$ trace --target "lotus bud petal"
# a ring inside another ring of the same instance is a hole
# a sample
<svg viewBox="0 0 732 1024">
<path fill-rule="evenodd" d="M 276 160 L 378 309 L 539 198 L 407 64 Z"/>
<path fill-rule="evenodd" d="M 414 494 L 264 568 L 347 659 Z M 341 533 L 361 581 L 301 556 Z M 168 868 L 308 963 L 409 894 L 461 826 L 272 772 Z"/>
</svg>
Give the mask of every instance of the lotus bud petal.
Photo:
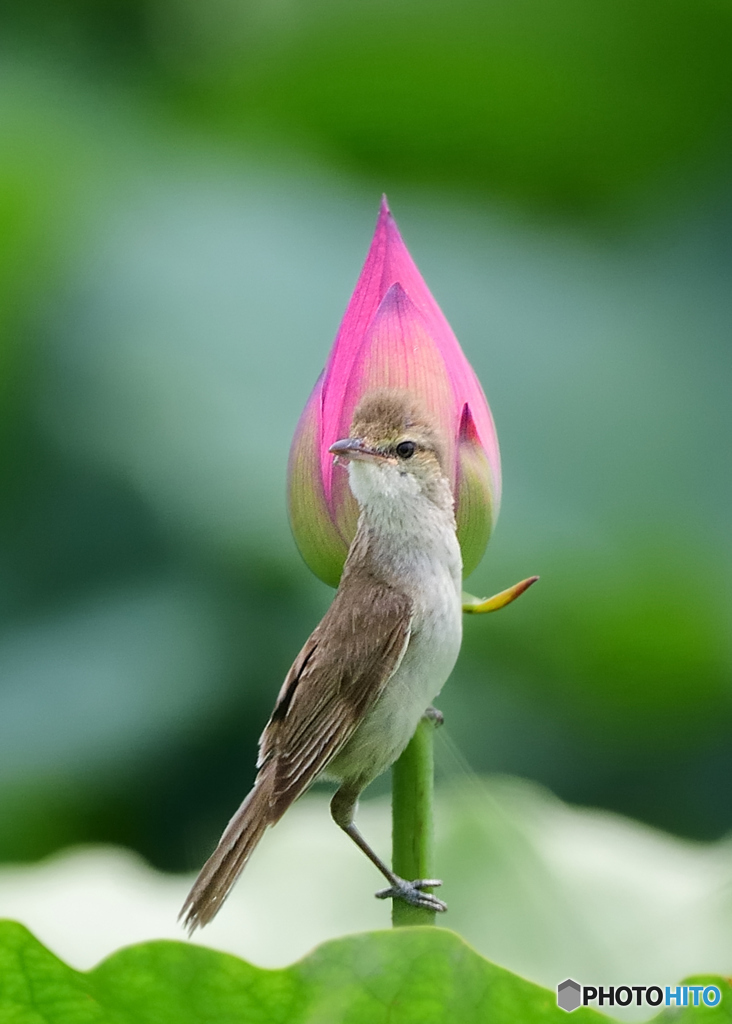
<svg viewBox="0 0 732 1024">
<path fill-rule="evenodd" d="M 301 553 L 312 571 L 327 583 L 337 585 L 350 542 L 355 534 L 358 511 L 344 472 L 335 473 L 330 445 L 348 435 L 355 407 L 369 390 L 385 387 L 410 390 L 433 415 L 446 441 L 446 470 L 453 489 L 458 536 L 462 548 L 465 576 L 480 562 L 498 512 L 501 482 L 498 444 L 492 417 L 481 387 L 458 342 L 407 250 L 384 198 L 370 249 L 323 373 L 318 380 L 298 424 L 290 452 L 288 500 L 292 530 Z"/>
<path fill-rule="evenodd" d="M 316 575 L 330 585 L 337 586 L 348 549 L 348 544 L 335 525 L 325 496 L 321 466 L 320 438 L 322 431 L 322 373 L 301 415 L 291 446 L 288 469 L 288 502 L 291 527 L 304 560 Z"/>
<path fill-rule="evenodd" d="M 479 563 L 487 545 L 494 523 L 493 502 L 494 489 L 491 466 L 486 452 L 480 443 L 469 405 L 465 403 L 458 436 L 457 475 L 455 494 L 455 509 L 458 539 L 461 547 L 464 576 L 468 576 Z"/>
</svg>

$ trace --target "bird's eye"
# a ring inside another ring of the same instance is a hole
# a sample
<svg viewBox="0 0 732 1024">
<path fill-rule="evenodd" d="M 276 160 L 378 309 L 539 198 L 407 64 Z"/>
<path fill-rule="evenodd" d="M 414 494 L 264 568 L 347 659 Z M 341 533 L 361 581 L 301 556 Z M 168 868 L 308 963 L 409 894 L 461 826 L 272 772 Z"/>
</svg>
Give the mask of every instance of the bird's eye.
<svg viewBox="0 0 732 1024">
<path fill-rule="evenodd" d="M 400 458 L 405 459 L 411 458 L 415 452 L 417 445 L 412 441 L 403 441 L 396 446 L 396 453 Z"/>
</svg>

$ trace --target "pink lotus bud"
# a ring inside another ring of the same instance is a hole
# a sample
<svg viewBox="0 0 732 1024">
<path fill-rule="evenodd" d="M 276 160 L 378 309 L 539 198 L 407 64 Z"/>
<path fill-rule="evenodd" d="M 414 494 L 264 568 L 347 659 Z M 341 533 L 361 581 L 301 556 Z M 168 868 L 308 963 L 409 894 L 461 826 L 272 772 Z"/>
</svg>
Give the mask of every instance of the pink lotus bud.
<svg viewBox="0 0 732 1024">
<path fill-rule="evenodd" d="M 355 534 L 358 510 L 343 469 L 335 469 L 329 446 L 348 435 L 355 407 L 366 393 L 375 388 L 404 388 L 418 395 L 423 405 L 435 415 L 447 442 L 446 467 L 453 489 L 458 534 L 466 576 L 476 567 L 483 554 L 497 516 L 500 497 L 500 459 L 495 428 L 484 393 L 453 332 L 423 280 L 402 239 L 384 197 L 371 247 L 326 365 L 303 411 L 292 443 L 289 465 L 289 507 L 291 524 L 298 547 L 311 570 L 328 584 L 337 585 L 349 546 Z"/>
</svg>

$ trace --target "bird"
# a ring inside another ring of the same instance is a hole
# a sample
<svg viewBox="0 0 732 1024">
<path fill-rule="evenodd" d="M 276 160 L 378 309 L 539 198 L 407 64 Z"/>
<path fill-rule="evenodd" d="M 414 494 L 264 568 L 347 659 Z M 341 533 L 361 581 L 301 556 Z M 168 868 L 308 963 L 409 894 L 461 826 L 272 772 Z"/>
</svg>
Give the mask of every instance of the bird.
<svg viewBox="0 0 732 1024">
<path fill-rule="evenodd" d="M 317 779 L 338 784 L 330 805 L 332 818 L 376 866 L 389 883 L 376 897 L 398 899 L 439 912 L 447 909 L 444 902 L 426 890 L 441 884 L 439 879 L 402 880 L 375 853 L 354 823 L 359 795 L 373 779 L 387 770 L 405 749 L 423 715 L 440 716 L 431 706 L 456 663 L 462 639 L 462 563 L 446 460 L 446 444 L 435 419 L 409 390 L 380 388 L 367 393 L 355 408 L 348 438 L 336 440 L 328 450 L 347 471 L 350 489 L 359 507 L 358 522 L 334 600 L 296 658 L 284 682 L 260 741 L 256 780 L 193 885 L 179 916 L 190 933 L 213 920 L 263 835 Z"/>
</svg>

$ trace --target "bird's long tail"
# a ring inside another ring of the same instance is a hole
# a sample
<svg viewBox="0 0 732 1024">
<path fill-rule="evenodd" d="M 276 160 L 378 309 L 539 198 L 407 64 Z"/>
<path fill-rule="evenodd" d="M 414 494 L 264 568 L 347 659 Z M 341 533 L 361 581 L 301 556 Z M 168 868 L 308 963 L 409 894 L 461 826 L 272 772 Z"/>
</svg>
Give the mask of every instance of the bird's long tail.
<svg viewBox="0 0 732 1024">
<path fill-rule="evenodd" d="M 190 933 L 211 921 L 219 910 L 268 826 L 275 823 L 282 815 L 273 811 L 271 799 L 271 786 L 265 772 L 260 774 L 254 786 L 229 823 L 217 847 L 200 872 L 183 906 L 179 916 Z"/>
</svg>

